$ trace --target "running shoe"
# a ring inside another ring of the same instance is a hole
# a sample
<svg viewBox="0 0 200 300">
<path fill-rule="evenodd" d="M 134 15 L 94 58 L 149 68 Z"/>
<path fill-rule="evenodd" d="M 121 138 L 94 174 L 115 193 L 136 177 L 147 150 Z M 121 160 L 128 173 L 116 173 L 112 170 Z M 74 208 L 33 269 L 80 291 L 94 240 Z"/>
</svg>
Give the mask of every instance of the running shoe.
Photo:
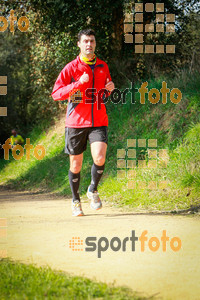
<svg viewBox="0 0 200 300">
<path fill-rule="evenodd" d="M 72 201 L 71 208 L 72 206 L 72 216 L 83 216 L 84 214 L 82 210 L 81 204 L 79 200 L 74 200 L 76 201 Z"/>
<path fill-rule="evenodd" d="M 90 207 L 95 210 L 98 210 L 102 208 L 102 203 L 99 197 L 99 195 L 97 191 L 93 192 L 90 192 L 89 188 L 91 187 L 89 185 L 87 192 L 87 197 L 91 200 Z"/>
</svg>

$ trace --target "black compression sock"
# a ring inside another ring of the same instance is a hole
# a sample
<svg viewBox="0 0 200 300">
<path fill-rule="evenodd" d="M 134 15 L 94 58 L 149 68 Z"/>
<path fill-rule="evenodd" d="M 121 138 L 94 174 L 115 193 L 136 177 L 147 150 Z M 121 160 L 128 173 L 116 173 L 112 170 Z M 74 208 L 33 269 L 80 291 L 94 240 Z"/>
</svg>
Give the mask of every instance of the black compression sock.
<svg viewBox="0 0 200 300">
<path fill-rule="evenodd" d="M 100 180 L 102 176 L 105 166 L 105 163 L 103 166 L 99 166 L 94 163 L 93 164 L 91 170 L 91 174 L 92 178 L 89 190 L 90 191 L 92 192 L 97 191 L 97 187 Z"/>
<path fill-rule="evenodd" d="M 69 169 L 68 177 L 69 175 L 69 181 L 72 193 L 73 201 L 78 200 L 80 201 L 79 190 L 78 192 L 80 181 L 80 172 L 78 173 L 72 173 Z"/>
</svg>

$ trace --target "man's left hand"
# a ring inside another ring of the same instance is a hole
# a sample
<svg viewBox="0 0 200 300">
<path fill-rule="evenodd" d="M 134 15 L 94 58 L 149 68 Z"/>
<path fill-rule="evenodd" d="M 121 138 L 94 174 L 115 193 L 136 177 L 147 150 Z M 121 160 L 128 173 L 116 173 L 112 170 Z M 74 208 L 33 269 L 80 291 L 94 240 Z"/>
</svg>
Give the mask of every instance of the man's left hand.
<svg viewBox="0 0 200 300">
<path fill-rule="evenodd" d="M 113 82 L 111 80 L 110 82 L 108 78 L 107 81 L 107 82 L 105 86 L 106 89 L 111 92 L 113 91 L 115 87 Z"/>
</svg>

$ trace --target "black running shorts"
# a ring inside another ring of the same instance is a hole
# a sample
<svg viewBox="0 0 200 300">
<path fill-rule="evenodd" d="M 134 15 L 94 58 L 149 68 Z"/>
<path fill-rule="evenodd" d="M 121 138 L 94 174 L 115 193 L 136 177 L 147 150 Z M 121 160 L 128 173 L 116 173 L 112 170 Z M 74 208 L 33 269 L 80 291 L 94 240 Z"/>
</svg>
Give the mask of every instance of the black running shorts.
<svg viewBox="0 0 200 300">
<path fill-rule="evenodd" d="M 65 130 L 65 153 L 73 155 L 77 155 L 82 153 L 86 150 L 87 146 L 87 141 L 88 139 L 90 144 L 97 141 L 105 142 L 106 144 L 108 143 L 107 126 L 103 126 L 99 127 L 92 127 L 78 128 L 74 128 L 66 127 Z"/>
</svg>

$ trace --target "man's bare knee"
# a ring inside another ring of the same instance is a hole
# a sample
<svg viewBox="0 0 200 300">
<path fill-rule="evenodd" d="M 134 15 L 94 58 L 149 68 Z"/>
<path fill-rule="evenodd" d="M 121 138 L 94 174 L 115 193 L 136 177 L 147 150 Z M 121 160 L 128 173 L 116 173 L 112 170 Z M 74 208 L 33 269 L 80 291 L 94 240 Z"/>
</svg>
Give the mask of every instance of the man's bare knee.
<svg viewBox="0 0 200 300">
<path fill-rule="evenodd" d="M 71 162 L 70 163 L 70 168 L 71 172 L 75 173 L 79 173 L 81 170 L 82 166 L 82 162 L 80 162 L 75 160 Z"/>
<path fill-rule="evenodd" d="M 70 171 L 75 174 L 79 173 L 81 171 L 81 167 L 76 166 L 74 167 L 70 166 Z"/>
<path fill-rule="evenodd" d="M 105 161 L 105 157 L 101 155 L 98 156 L 94 158 L 94 163 L 99 166 L 100 166 L 104 165 Z"/>
<path fill-rule="evenodd" d="M 70 171 L 74 173 L 79 173 L 81 171 L 82 165 L 82 157 L 80 156 L 71 156 L 70 159 Z"/>
</svg>

